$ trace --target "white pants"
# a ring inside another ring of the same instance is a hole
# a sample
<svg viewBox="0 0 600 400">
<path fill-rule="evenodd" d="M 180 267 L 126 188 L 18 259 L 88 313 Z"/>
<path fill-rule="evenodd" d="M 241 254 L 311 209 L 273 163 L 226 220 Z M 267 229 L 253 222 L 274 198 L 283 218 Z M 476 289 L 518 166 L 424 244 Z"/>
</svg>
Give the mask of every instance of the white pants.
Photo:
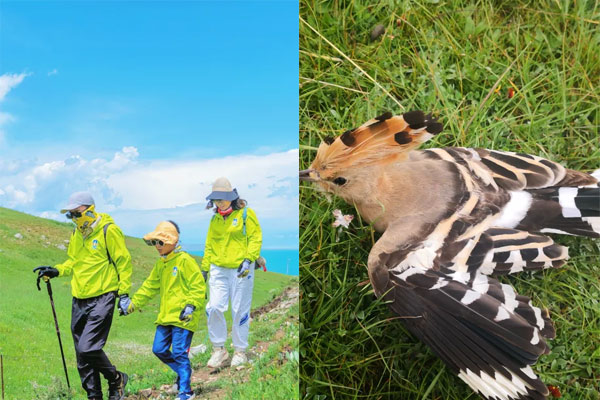
<svg viewBox="0 0 600 400">
<path fill-rule="evenodd" d="M 231 299 L 232 323 L 232 339 L 235 350 L 244 351 L 248 346 L 248 337 L 255 270 L 253 262 L 249 268 L 250 272 L 246 277 L 238 278 L 237 268 L 224 268 L 211 264 L 209 280 L 209 299 L 206 309 L 209 337 L 214 347 L 223 347 L 227 337 L 227 326 L 224 314 L 228 308 L 229 303 Z"/>
</svg>

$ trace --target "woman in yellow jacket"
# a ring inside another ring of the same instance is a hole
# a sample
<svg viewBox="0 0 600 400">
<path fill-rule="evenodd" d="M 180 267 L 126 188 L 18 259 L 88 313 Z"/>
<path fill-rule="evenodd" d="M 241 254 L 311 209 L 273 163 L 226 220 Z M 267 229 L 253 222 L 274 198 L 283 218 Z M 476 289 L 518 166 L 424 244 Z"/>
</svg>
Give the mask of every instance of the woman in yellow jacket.
<svg viewBox="0 0 600 400">
<path fill-rule="evenodd" d="M 178 391 L 178 400 L 190 400 L 195 397 L 190 385 L 192 370 L 188 354 L 193 334 L 198 327 L 200 310 L 205 298 L 205 282 L 198 265 L 192 257 L 178 246 L 179 236 L 179 227 L 172 221 L 162 221 L 154 231 L 144 236 L 144 240 L 149 245 L 155 246 L 160 256 L 149 276 L 133 296 L 130 302 L 123 307 L 124 313 L 126 315 L 143 306 L 156 295 L 160 293 L 160 309 L 156 322 L 157 326 L 153 346 L 153 352 L 159 359 L 170 367 L 178 375 L 176 383 Z"/>
<path fill-rule="evenodd" d="M 209 271 L 209 301 L 206 308 L 209 336 L 213 346 L 213 353 L 207 365 L 212 368 L 223 367 L 230 356 L 224 346 L 227 336 L 227 328 L 224 314 L 231 300 L 232 318 L 232 339 L 235 352 L 231 362 L 232 368 L 247 362 L 245 351 L 248 345 L 249 324 L 255 269 L 255 260 L 259 257 L 262 241 L 262 232 L 254 211 L 246 206 L 246 202 L 238 197 L 237 189 L 233 189 L 227 178 L 221 177 L 214 182 L 212 193 L 206 198 L 209 202 L 208 208 L 216 206 L 209 226 L 201 268 L 204 274 Z"/>
</svg>

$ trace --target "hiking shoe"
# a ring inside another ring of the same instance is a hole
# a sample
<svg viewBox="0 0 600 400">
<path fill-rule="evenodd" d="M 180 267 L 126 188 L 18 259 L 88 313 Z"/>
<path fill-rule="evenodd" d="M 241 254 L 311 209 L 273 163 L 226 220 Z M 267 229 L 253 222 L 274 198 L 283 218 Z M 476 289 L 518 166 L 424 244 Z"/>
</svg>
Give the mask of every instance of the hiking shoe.
<svg viewBox="0 0 600 400">
<path fill-rule="evenodd" d="M 231 367 L 236 367 L 247 363 L 248 361 L 245 352 L 236 351 L 233 356 L 231 363 Z"/>
<path fill-rule="evenodd" d="M 218 347 L 213 350 L 213 352 L 207 364 L 207 367 L 212 368 L 220 368 L 224 366 L 229 357 L 229 353 L 227 351 L 224 347 Z"/>
<path fill-rule="evenodd" d="M 123 400 L 125 395 L 124 389 L 128 381 L 128 374 L 118 371 L 116 372 L 119 374 L 119 378 L 114 382 L 109 383 L 109 400 Z"/>
<path fill-rule="evenodd" d="M 195 394 L 192 392 L 188 393 L 180 393 L 177 398 L 177 400 L 188 400 L 195 399 Z"/>
</svg>

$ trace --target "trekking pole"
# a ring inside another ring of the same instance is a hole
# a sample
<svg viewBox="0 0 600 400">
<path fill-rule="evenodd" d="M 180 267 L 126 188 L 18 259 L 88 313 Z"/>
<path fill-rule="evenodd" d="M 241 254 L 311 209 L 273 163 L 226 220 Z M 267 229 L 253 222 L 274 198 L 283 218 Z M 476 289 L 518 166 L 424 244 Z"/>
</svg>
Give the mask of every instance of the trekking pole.
<svg viewBox="0 0 600 400">
<path fill-rule="evenodd" d="M 61 353 L 62 361 L 68 387 L 70 391 L 70 385 L 63 349 L 60 332 L 56 315 L 52 292 L 51 284 L 49 278 L 44 276 L 43 278 L 46 283 L 51 305 L 53 315 L 57 334 Z M 38 278 L 37 286 L 39 291 L 41 289 L 39 285 L 39 280 Z"/>
</svg>

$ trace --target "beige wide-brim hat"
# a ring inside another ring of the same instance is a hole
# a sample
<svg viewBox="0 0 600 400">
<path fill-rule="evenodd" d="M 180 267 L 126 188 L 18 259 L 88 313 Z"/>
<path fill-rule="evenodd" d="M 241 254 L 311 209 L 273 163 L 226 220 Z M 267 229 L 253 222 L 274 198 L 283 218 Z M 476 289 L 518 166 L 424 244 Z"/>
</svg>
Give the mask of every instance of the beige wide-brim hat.
<svg viewBox="0 0 600 400">
<path fill-rule="evenodd" d="M 154 239 L 163 241 L 164 243 L 172 245 L 177 243 L 179 239 L 179 234 L 175 226 L 171 222 L 167 221 L 162 221 L 156 226 L 155 230 L 145 235 L 143 238 L 146 242 Z"/>
<path fill-rule="evenodd" d="M 236 200 L 239 196 L 236 189 L 231 187 L 232 186 L 228 179 L 224 177 L 219 177 L 221 178 L 217 178 L 213 184 L 212 191 L 206 198 L 206 200 L 224 200 L 231 201 Z"/>
</svg>

